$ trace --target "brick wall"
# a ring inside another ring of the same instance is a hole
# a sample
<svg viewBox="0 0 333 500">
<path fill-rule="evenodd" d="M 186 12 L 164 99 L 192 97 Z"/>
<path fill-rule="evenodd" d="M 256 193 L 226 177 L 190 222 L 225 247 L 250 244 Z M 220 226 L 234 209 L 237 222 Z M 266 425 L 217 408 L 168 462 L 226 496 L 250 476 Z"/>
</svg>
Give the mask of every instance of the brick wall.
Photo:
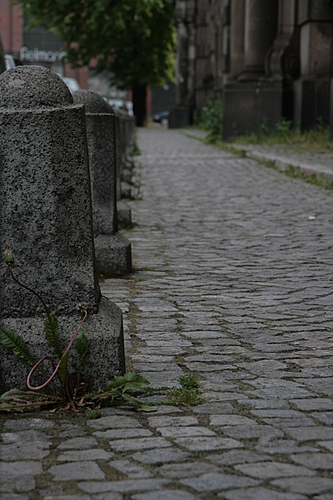
<svg viewBox="0 0 333 500">
<path fill-rule="evenodd" d="M 21 16 L 21 9 L 19 5 L 12 5 L 11 0 L 0 0 L 0 31 L 5 53 L 10 53 L 15 57 L 19 57 L 19 53 L 23 43 L 23 28 Z"/>
</svg>

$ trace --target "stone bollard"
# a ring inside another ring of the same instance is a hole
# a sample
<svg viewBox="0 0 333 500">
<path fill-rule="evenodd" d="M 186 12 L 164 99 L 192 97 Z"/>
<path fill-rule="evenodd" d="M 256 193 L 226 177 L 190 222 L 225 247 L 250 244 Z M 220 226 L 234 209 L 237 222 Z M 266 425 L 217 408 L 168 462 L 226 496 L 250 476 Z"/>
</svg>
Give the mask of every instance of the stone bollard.
<svg viewBox="0 0 333 500">
<path fill-rule="evenodd" d="M 128 114 L 125 111 L 117 109 L 115 112 L 118 117 L 118 125 L 119 131 L 118 138 L 119 136 L 118 145 L 119 174 L 121 185 L 121 196 L 124 198 L 131 198 L 131 173 L 128 169 L 128 165 L 126 159 L 127 144 L 128 138 L 126 132 L 126 122 Z"/>
<path fill-rule="evenodd" d="M 112 108 L 98 93 L 88 90 L 80 90 L 73 93 L 74 104 L 83 104 L 85 108 L 86 125 L 92 198 L 93 224 L 96 262 L 98 273 L 108 274 L 116 272 L 131 272 L 131 245 L 128 239 L 118 232 L 116 194 L 116 119 Z"/>
<path fill-rule="evenodd" d="M 132 222 L 131 213 L 131 208 L 122 197 L 129 197 L 131 193 L 131 189 L 129 184 L 124 185 L 123 181 L 123 173 L 124 155 L 122 154 L 121 127 L 121 116 L 124 114 L 119 110 L 115 108 L 114 109 L 116 120 L 116 160 L 117 182 L 116 188 L 117 204 L 117 210 L 118 220 L 121 225 L 126 227 L 130 226 Z"/>
<path fill-rule="evenodd" d="M 59 324 L 59 340 L 62 350 L 66 347 L 79 324 L 82 316 L 78 309 L 81 303 L 88 307 L 88 317 L 82 328 L 88 340 L 88 353 L 84 363 L 82 373 L 90 388 L 106 387 L 108 380 L 125 371 L 122 317 L 120 309 L 106 298 L 101 296 L 95 264 L 89 172 L 84 107 L 73 103 L 73 99 L 67 87 L 55 73 L 41 66 L 19 66 L 0 75 L 0 248 L 3 253 L 7 243 L 14 254 L 16 266 L 13 272 L 20 281 L 40 293 L 51 311 L 56 311 Z M 0 265 L 0 322 L 15 330 L 21 336 L 33 355 L 39 359 L 50 351 L 43 329 L 45 314 L 43 307 L 35 296 L 13 283 L 3 259 Z M 16 387 L 22 389 L 26 388 L 27 365 L 0 345 L 0 392 Z M 69 371 L 76 365 L 77 356 L 72 348 L 69 358 Z"/>
</svg>

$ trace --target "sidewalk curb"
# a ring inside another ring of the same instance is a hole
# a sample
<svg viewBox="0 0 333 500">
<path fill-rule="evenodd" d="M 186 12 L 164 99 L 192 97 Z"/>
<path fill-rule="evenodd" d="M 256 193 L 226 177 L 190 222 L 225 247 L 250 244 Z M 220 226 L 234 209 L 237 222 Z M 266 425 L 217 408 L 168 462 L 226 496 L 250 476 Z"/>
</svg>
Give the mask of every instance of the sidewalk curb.
<svg viewBox="0 0 333 500">
<path fill-rule="evenodd" d="M 310 164 L 306 162 L 298 162 L 285 156 L 274 153 L 263 153 L 259 151 L 250 149 L 243 145 L 238 145 L 234 144 L 230 146 L 230 150 L 235 149 L 240 151 L 244 151 L 247 157 L 266 163 L 271 163 L 271 166 L 281 172 L 300 176 L 305 179 L 311 177 L 325 181 L 329 183 L 333 183 L 333 171 L 324 167 L 323 165 L 315 164 Z"/>
</svg>

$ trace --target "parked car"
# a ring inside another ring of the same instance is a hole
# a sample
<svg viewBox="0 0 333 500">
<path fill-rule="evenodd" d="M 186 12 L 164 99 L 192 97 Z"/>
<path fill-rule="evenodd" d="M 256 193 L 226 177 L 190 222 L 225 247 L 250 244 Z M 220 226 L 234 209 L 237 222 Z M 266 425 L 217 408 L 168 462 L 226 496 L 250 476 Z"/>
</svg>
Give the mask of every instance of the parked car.
<svg viewBox="0 0 333 500">
<path fill-rule="evenodd" d="M 168 126 L 169 118 L 169 111 L 165 111 L 155 114 L 153 117 L 153 121 L 167 127 Z"/>
</svg>

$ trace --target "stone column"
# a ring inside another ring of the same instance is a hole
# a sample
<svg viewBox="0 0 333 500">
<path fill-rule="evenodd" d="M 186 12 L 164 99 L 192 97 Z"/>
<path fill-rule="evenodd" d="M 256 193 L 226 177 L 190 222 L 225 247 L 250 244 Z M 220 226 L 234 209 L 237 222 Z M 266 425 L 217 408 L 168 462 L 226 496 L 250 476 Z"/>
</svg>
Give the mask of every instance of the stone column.
<svg viewBox="0 0 333 500">
<path fill-rule="evenodd" d="M 116 272 L 131 272 L 131 245 L 128 239 L 118 232 L 116 196 L 116 119 L 111 107 L 98 93 L 88 90 L 80 90 L 73 93 L 74 104 L 84 104 L 85 111 L 87 138 L 89 157 L 90 175 L 92 199 L 93 225 L 97 272 L 106 275 Z"/>
<path fill-rule="evenodd" d="M 191 124 L 193 120 L 194 91 L 195 85 L 195 68 L 196 48 L 195 44 L 196 32 L 195 26 L 196 0 L 177 0 L 175 10 L 175 21 L 177 29 L 177 45 L 176 58 L 175 81 L 175 106 L 170 113 L 169 120 L 169 128 L 177 128 Z"/>
<path fill-rule="evenodd" d="M 278 0 L 245 0 L 245 24 L 244 47 L 244 69 L 239 79 L 242 80 L 254 80 L 265 76 L 265 62 L 266 52 L 272 44 L 276 34 L 277 30 Z"/>
<path fill-rule="evenodd" d="M 244 34 L 245 12 L 245 0 L 231 0 L 231 14 L 230 37 L 230 58 L 231 74 L 231 78 L 236 78 L 244 67 Z"/>
<path fill-rule="evenodd" d="M 300 67 L 299 46 L 299 31 L 296 26 L 296 0 L 279 0 L 278 32 L 273 44 L 266 55 L 266 71 L 267 75 L 272 77 L 276 80 L 287 80 L 291 81 L 299 76 Z"/>
<path fill-rule="evenodd" d="M 122 317 L 120 309 L 100 294 L 95 263 L 89 171 L 85 125 L 84 106 L 73 104 L 73 99 L 66 85 L 54 72 L 39 66 L 20 66 L 0 75 L 0 249 L 3 254 L 7 243 L 15 256 L 16 267 L 14 271 L 18 279 L 40 293 L 51 311 L 56 310 L 59 323 L 59 341 L 63 348 L 68 344 L 82 317 L 78 310 L 80 303 L 88 307 L 88 318 L 84 325 L 84 332 L 88 340 L 89 351 L 83 369 L 83 374 L 91 388 L 105 387 L 109 378 L 125 371 Z M 43 308 L 35 296 L 13 283 L 3 261 L 0 265 L 0 322 L 15 330 L 21 335 L 35 357 L 40 358 L 50 351 L 43 330 L 45 315 Z M 28 367 L 0 345 L 0 393 L 12 387 L 24 389 Z M 72 359 L 76 356 L 70 355 L 69 368 L 73 369 Z"/>
</svg>

